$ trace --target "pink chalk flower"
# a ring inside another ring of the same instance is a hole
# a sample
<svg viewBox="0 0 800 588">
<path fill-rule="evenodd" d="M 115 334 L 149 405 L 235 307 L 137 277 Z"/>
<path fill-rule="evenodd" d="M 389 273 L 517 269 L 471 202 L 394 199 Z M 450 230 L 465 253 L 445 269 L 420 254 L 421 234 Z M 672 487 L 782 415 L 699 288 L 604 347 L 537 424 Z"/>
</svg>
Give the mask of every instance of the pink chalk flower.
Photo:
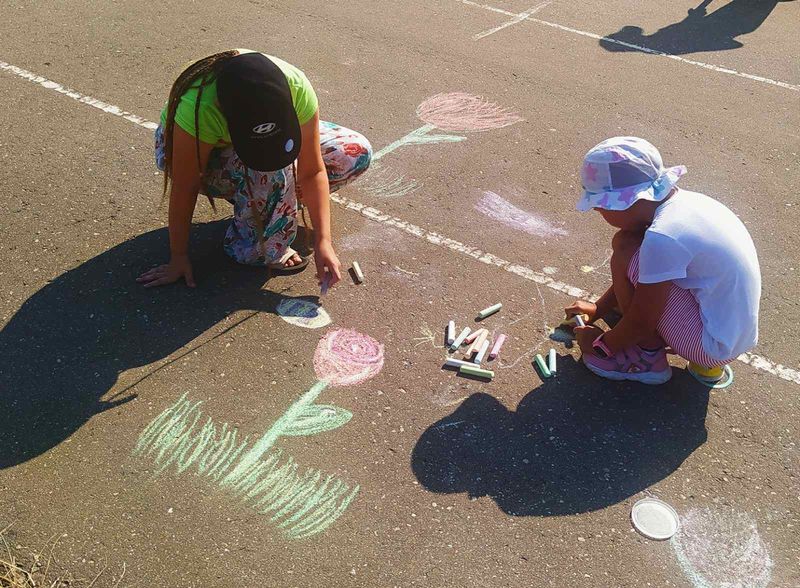
<svg viewBox="0 0 800 588">
<path fill-rule="evenodd" d="M 482 131 L 500 128 L 514 124 L 524 120 L 516 114 L 481 97 L 463 93 L 457 92 L 437 94 L 429 98 L 419 105 L 416 111 L 417 115 L 421 120 L 442 130 L 455 132 Z"/>
<path fill-rule="evenodd" d="M 343 386 L 360 383 L 373 377 L 379 373 L 382 368 L 384 360 L 384 351 L 383 346 L 370 336 L 348 329 L 339 329 L 327 333 L 320 341 L 316 349 L 314 357 L 314 367 L 318 379 L 326 382 L 332 386 Z"/>
</svg>

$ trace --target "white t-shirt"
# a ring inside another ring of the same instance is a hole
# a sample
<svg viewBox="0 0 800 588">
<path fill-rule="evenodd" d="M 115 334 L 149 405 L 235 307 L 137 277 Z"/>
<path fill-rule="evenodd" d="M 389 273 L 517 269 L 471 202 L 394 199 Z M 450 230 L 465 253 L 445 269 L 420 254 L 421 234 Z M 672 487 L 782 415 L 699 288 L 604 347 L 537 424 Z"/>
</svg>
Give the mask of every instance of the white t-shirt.
<svg viewBox="0 0 800 588">
<path fill-rule="evenodd" d="M 646 231 L 640 251 L 639 282 L 644 283 L 656 283 L 672 280 L 677 286 L 691 291 L 699 303 L 703 326 L 703 348 L 708 355 L 721 361 L 734 358 L 754 347 L 758 337 L 758 318 L 761 284 L 760 269 L 754 244 L 746 228 L 734 213 L 721 203 L 705 195 L 680 189 L 674 195 L 657 208 L 652 224 Z"/>
</svg>

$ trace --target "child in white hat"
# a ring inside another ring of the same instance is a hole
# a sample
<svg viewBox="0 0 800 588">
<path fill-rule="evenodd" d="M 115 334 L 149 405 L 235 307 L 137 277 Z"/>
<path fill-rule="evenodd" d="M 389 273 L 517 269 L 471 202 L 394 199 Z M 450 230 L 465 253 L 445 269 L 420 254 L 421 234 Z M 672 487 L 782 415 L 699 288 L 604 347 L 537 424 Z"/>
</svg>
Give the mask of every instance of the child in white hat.
<svg viewBox="0 0 800 588">
<path fill-rule="evenodd" d="M 707 384 L 716 385 L 724 376 L 723 366 L 756 345 L 758 334 L 758 315 L 761 284 L 759 264 L 753 242 L 743 223 L 723 204 L 707 196 L 677 188 L 677 180 L 687 171 L 684 166 L 664 168 L 658 149 L 645 140 L 633 137 L 615 137 L 598 144 L 586 154 L 581 173 L 584 192 L 577 206 L 579 211 L 596 210 L 609 224 L 619 229 L 612 241 L 612 285 L 596 303 L 576 301 L 566 309 L 567 315 L 588 314 L 590 323 L 616 309 L 623 315 L 620 321 L 607 332 L 592 324 L 574 329 L 586 365 L 593 373 L 615 380 L 633 380 L 657 385 L 671 379 L 671 370 L 666 357 L 666 347 L 689 361 L 689 371 Z"/>
</svg>

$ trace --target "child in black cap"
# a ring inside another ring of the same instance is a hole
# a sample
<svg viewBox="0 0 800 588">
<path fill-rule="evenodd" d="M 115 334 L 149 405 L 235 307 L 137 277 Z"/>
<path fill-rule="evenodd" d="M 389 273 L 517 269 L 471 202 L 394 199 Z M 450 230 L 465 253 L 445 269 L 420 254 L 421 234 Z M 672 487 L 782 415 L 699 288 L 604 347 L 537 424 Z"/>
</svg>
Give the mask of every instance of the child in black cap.
<svg viewBox="0 0 800 588">
<path fill-rule="evenodd" d="M 252 51 L 239 49 L 211 55 L 190 65 L 174 82 L 155 135 L 156 164 L 164 173 L 164 194 L 169 196 L 169 219 L 170 261 L 144 273 L 137 279 L 148 288 L 184 279 L 189 286 L 195 287 L 188 251 L 189 231 L 198 193 L 205 193 L 214 207 L 214 198 L 224 198 L 234 205 L 234 217 L 224 239 L 225 252 L 239 263 L 268 266 L 274 271 L 298 271 L 308 264 L 291 246 L 297 233 L 298 192 L 309 212 L 314 229 L 314 250 L 318 279 L 332 285 L 340 279 L 340 264 L 332 245 L 329 194 L 357 177 L 369 167 L 372 149 L 365 137 L 351 130 L 319 120 L 318 98 L 303 72 L 283 60 Z"/>
</svg>

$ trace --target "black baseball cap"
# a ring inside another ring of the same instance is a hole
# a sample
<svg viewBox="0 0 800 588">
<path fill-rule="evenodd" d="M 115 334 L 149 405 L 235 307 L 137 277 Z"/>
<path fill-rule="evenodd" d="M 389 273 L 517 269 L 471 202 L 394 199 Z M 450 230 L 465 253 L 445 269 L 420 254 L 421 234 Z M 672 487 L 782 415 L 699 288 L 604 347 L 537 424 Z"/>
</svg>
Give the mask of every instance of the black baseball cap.
<svg viewBox="0 0 800 588">
<path fill-rule="evenodd" d="M 301 146 L 301 131 L 287 79 L 279 67 L 261 53 L 248 53 L 234 56 L 222 68 L 217 78 L 217 92 L 222 111 L 227 120 L 234 149 L 243 163 L 250 168 L 260 171 L 275 171 L 285 168 L 297 159 Z"/>
</svg>

